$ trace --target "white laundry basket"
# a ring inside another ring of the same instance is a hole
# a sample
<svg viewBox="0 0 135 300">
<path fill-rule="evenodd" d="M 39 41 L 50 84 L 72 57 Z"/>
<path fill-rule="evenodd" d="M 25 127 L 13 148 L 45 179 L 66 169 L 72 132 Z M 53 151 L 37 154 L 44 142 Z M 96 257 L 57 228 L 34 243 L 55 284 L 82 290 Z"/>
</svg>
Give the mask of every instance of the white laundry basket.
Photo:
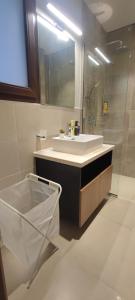
<svg viewBox="0 0 135 300">
<path fill-rule="evenodd" d="M 27 266 L 35 268 L 36 264 L 40 261 L 41 256 L 45 250 L 46 246 L 46 242 L 59 233 L 59 201 L 60 195 L 62 190 L 60 185 L 58 184 L 40 177 L 33 174 L 29 174 L 26 178 L 18 183 L 11 186 L 1 191 L 0 192 L 0 229 L 2 241 L 5 246 L 13 253 Z"/>
</svg>

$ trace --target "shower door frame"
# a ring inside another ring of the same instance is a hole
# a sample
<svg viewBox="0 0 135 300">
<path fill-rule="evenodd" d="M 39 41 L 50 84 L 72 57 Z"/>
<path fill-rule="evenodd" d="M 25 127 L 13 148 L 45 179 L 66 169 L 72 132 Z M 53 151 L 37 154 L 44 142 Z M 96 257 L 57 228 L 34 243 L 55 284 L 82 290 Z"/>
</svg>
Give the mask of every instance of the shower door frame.
<svg viewBox="0 0 135 300">
<path fill-rule="evenodd" d="M 8 300 L 6 285 L 5 280 L 4 271 L 2 259 L 1 250 L 0 251 L 0 299 L 3 300 Z"/>
</svg>

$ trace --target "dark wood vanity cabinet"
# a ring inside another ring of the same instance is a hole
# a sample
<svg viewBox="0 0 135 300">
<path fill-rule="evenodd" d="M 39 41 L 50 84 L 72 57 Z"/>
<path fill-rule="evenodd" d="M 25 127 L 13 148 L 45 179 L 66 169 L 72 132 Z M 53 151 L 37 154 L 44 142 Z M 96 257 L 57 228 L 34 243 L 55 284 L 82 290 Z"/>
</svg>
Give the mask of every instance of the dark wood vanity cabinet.
<svg viewBox="0 0 135 300">
<path fill-rule="evenodd" d="M 72 222 L 81 227 L 102 201 L 110 190 L 111 186 L 112 170 L 112 150 L 104 155 L 83 167 L 82 168 L 69 165 L 58 162 L 53 161 L 39 158 L 35 158 L 36 166 L 36 172 L 38 176 L 44 177 L 57 182 L 61 184 L 63 191 L 60 200 L 60 213 L 61 217 L 71 221 Z"/>
</svg>

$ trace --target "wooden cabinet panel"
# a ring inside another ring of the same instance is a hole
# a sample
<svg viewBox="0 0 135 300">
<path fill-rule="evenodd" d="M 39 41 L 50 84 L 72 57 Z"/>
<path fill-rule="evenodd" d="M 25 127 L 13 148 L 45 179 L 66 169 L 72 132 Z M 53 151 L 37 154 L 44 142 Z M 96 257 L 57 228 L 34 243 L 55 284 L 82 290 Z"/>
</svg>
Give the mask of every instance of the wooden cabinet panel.
<svg viewBox="0 0 135 300">
<path fill-rule="evenodd" d="M 111 189 L 112 173 L 112 166 L 110 166 L 110 167 L 105 170 L 105 171 L 101 173 L 100 177 L 99 192 L 99 203 L 101 202 L 110 190 Z"/>
<path fill-rule="evenodd" d="M 110 166 L 105 170 L 98 176 L 92 181 L 82 189 L 81 188 L 80 194 L 80 198 L 79 225 L 81 227 L 102 201 L 105 197 L 109 191 L 111 187 L 112 170 L 112 166 Z"/>
</svg>

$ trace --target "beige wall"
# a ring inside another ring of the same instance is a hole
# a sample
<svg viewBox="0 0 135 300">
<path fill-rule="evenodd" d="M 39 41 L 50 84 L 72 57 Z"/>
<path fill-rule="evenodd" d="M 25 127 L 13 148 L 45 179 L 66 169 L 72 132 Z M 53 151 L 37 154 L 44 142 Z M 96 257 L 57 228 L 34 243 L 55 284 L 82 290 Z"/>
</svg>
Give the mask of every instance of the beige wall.
<svg viewBox="0 0 135 300">
<path fill-rule="evenodd" d="M 40 129 L 47 129 L 48 135 L 52 135 L 57 134 L 60 128 L 65 128 L 68 121 L 74 118 L 79 120 L 80 112 L 68 109 L 64 109 L 53 107 L 42 106 L 38 104 L 21 103 L 4 101 L 0 101 L 0 189 L 11 184 L 15 182 L 21 178 L 29 172 L 33 171 L 33 159 L 32 154 L 36 149 L 36 135 Z"/>
<path fill-rule="evenodd" d="M 105 44 L 105 36 L 106 36 L 105 32 L 102 27 L 99 23 L 96 18 L 90 11 L 87 6 L 83 1 L 82 4 L 82 22 L 83 32 L 83 36 L 85 43 L 85 47 L 93 52 L 94 51 L 94 47 L 99 46 L 104 46 Z"/>
</svg>

